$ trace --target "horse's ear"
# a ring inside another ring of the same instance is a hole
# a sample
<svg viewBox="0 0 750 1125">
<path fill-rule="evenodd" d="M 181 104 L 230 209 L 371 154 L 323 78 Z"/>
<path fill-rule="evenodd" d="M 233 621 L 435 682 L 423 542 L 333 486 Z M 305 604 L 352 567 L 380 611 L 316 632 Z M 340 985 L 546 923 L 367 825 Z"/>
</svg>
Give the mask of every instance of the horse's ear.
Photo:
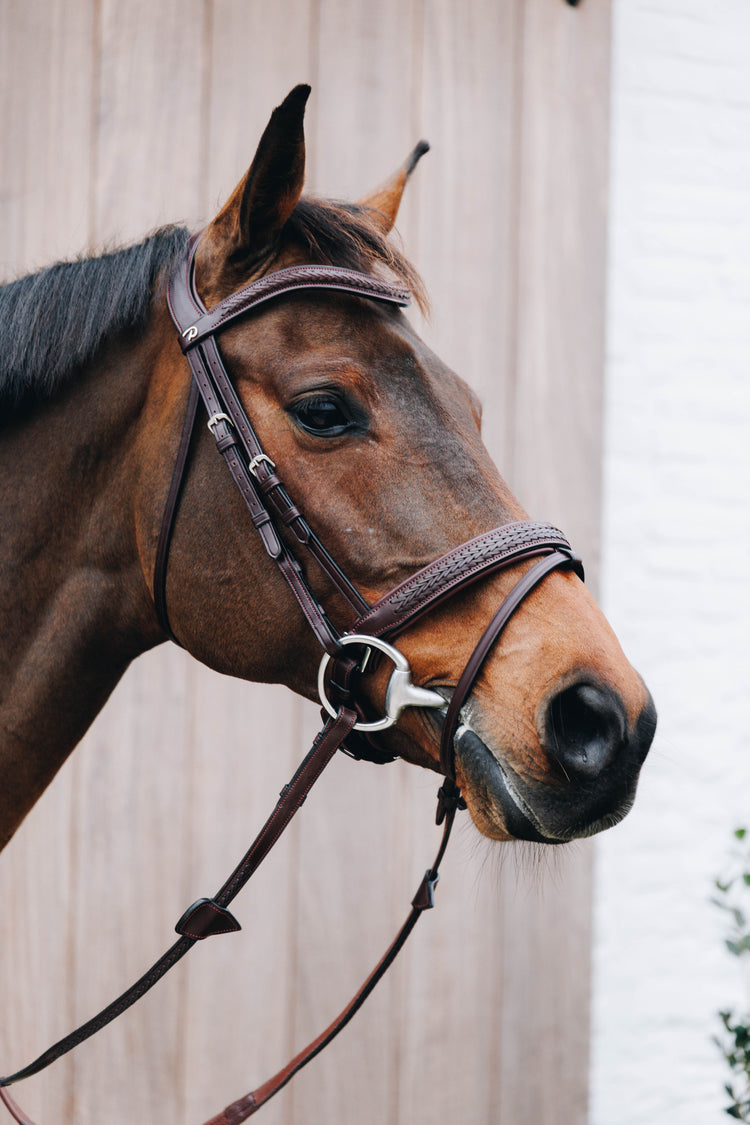
<svg viewBox="0 0 750 1125">
<path fill-rule="evenodd" d="M 208 242 L 221 241 L 227 259 L 235 266 L 247 266 L 262 260 L 273 250 L 281 230 L 297 204 L 302 191 L 305 166 L 304 113 L 311 86 L 298 84 L 273 112 L 259 143 L 254 159 L 246 175 L 207 230 Z"/>
<path fill-rule="evenodd" d="M 421 140 L 404 163 L 391 178 L 370 194 L 359 200 L 360 205 L 371 210 L 375 221 L 385 234 L 389 233 L 394 226 L 406 184 L 417 163 L 430 147 L 427 141 Z"/>
</svg>

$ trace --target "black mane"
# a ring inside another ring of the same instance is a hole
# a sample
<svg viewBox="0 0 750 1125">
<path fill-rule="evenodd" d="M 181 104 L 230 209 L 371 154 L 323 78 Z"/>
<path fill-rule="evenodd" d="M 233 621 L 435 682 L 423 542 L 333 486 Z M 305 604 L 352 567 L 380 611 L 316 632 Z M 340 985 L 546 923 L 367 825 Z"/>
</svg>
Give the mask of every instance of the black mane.
<svg viewBox="0 0 750 1125">
<path fill-rule="evenodd" d="M 185 228 L 170 226 L 155 232 L 139 244 L 95 257 L 59 263 L 0 288 L 0 405 L 4 414 L 29 401 L 48 398 L 96 355 L 104 343 L 123 330 L 140 328 L 147 322 L 154 286 L 160 272 L 171 264 L 187 242 L 190 234 Z"/>
<path fill-rule="evenodd" d="M 92 361 L 104 344 L 121 332 L 138 330 L 146 324 L 157 279 L 184 249 L 190 234 L 184 227 L 169 226 L 160 229 L 136 245 L 97 256 L 64 262 L 0 287 L 0 425 L 19 407 L 51 397 L 88 363 Z M 302 197 L 288 221 L 283 234 L 297 244 L 309 262 L 346 266 L 366 272 L 381 269 L 395 275 L 411 289 L 424 312 L 426 304 L 420 279 L 403 255 L 390 243 L 369 210 L 360 206 Z"/>
</svg>

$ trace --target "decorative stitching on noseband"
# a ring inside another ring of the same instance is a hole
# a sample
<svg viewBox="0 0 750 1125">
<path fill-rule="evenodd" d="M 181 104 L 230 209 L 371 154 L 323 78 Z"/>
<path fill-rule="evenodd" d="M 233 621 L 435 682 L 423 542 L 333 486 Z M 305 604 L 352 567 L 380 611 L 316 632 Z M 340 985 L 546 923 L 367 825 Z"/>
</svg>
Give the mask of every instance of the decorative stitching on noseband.
<svg viewBox="0 0 750 1125">
<path fill-rule="evenodd" d="M 510 558 L 517 552 L 520 558 L 543 549 L 570 551 L 570 545 L 564 535 L 552 525 L 519 522 L 500 527 L 464 544 L 433 562 L 406 580 L 372 607 L 356 624 L 356 631 L 365 629 L 376 635 L 383 631 L 392 629 L 417 615 L 437 597 L 442 598 L 458 584 L 465 582 L 485 569 Z"/>
</svg>

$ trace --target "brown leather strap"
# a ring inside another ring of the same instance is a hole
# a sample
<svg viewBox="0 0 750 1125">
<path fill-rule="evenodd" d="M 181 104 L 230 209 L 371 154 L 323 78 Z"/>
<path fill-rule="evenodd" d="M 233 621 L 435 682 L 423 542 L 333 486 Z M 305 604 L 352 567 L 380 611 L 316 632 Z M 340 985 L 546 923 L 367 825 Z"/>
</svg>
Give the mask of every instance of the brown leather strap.
<svg viewBox="0 0 750 1125">
<path fill-rule="evenodd" d="M 441 739 L 440 755 L 442 772 L 451 779 L 454 775 L 454 736 L 461 708 L 465 702 L 488 655 L 510 618 L 535 586 L 552 570 L 564 566 L 580 566 L 580 562 L 568 552 L 556 551 L 539 560 L 523 575 L 503 601 L 484 632 L 467 663 L 452 695 L 445 717 Z"/>
<path fill-rule="evenodd" d="M 367 611 L 367 603 L 325 549 L 287 493 L 271 459 L 265 453 L 226 371 L 212 333 L 256 305 L 300 287 L 339 289 L 343 287 L 362 296 L 404 304 L 409 294 L 373 277 L 334 267 L 301 267 L 265 276 L 220 303 L 208 315 L 193 283 L 193 265 L 197 236 L 190 241 L 185 257 L 173 269 L 168 288 L 168 305 L 173 321 L 178 328 L 192 374 L 208 412 L 210 428 L 270 557 L 275 561 L 325 652 L 334 653 L 338 637 L 291 552 L 285 547 L 272 517 L 291 529 L 297 541 L 305 547 L 357 615 Z M 199 337 L 193 334 L 191 322 L 211 315 L 213 328 Z"/>
<path fill-rule="evenodd" d="M 6 1107 L 11 1115 L 19 1125 L 35 1125 L 30 1119 L 12 1098 L 8 1092 L 0 1087 L 0 1100 Z"/>
<path fill-rule="evenodd" d="M 273 812 L 246 854 L 215 896 L 214 901 L 225 908 L 247 882 L 273 847 L 305 800 L 310 790 L 356 723 L 358 717 L 355 711 L 343 706 L 336 719 L 328 721 L 318 735 L 312 747 L 288 784 L 283 790 Z"/>
<path fill-rule="evenodd" d="M 327 721 L 307 755 L 282 793 L 273 811 L 243 858 L 212 900 L 202 899 L 188 908 L 176 925 L 181 937 L 150 969 L 119 997 L 95 1016 L 51 1047 L 26 1067 L 0 1080 L 0 1089 L 37 1073 L 96 1033 L 130 1007 L 148 991 L 186 954 L 196 941 L 209 935 L 239 929 L 239 925 L 226 908 L 266 857 L 306 798 L 310 790 L 358 720 L 356 712 L 342 707 L 337 719 Z"/>
<path fill-rule="evenodd" d="M 195 382 L 191 380 L 187 408 L 167 498 L 162 519 L 154 566 L 153 589 L 154 604 L 161 627 L 176 644 L 180 643 L 172 631 L 167 613 L 166 592 L 166 578 L 169 549 L 178 505 L 184 479 L 187 462 L 200 396 Z"/>
<path fill-rule="evenodd" d="M 357 614 L 365 613 L 369 606 L 318 540 L 301 512 L 293 503 L 271 460 L 266 454 L 249 419 L 240 402 L 224 366 L 215 340 L 211 337 L 200 349 L 211 379 L 219 393 L 219 397 L 231 419 L 231 423 L 239 437 L 249 464 L 253 465 L 253 482 L 264 505 L 294 534 L 296 541 L 310 552 L 334 586 Z M 187 359 L 191 363 L 192 351 Z M 220 439 L 215 431 L 218 446 Z"/>
<path fill-rule="evenodd" d="M 350 1021 L 366 1000 L 395 959 L 424 911 L 433 907 L 435 889 L 439 880 L 439 868 L 446 851 L 457 809 L 465 807 L 455 783 L 447 779 L 440 791 L 437 822 L 443 824 L 443 833 L 435 860 L 422 879 L 411 904 L 411 911 L 390 946 L 350 1002 L 325 1030 L 268 1081 L 227 1107 L 206 1125 L 238 1125 L 254 1113 L 290 1081 L 292 1077 L 326 1047 Z M 288 786 L 283 790 L 276 808 L 244 858 L 213 900 L 200 900 L 186 911 L 177 927 L 192 927 L 199 917 L 208 918 L 207 928 L 210 933 L 225 932 L 224 928 L 214 929 L 214 920 L 229 914 L 220 904 L 229 902 L 247 881 L 276 841 L 351 728 L 356 718 L 354 714 L 343 709 L 335 722 L 328 722 Z M 35 1064 L 5 1079 L 0 1079 L 0 1099 L 19 1125 L 35 1125 L 2 1087 L 37 1072 L 54 1060 L 47 1051 Z M 120 1013 L 115 1013 L 94 1028 L 92 1021 L 58 1044 L 57 1058 Z M 118 1001 L 127 1007 L 137 999 L 133 987 Z M 185 940 L 189 947 L 207 933 L 201 932 Z M 95 1021 L 109 1014 L 112 1004 Z M 237 923 L 229 929 L 239 928 Z"/>
<path fill-rule="evenodd" d="M 339 1034 L 362 1006 L 395 959 L 423 913 L 434 905 L 434 893 L 439 877 L 439 868 L 446 850 L 457 809 L 463 807 L 458 789 L 450 782 L 446 782 L 441 793 L 443 801 L 443 834 L 438 852 L 431 868 L 427 870 L 412 901 L 410 912 L 394 940 L 353 998 L 331 1023 L 284 1067 L 259 1087 L 232 1103 L 204 1125 L 238 1125 L 252 1115 L 277 1093 Z M 447 786 L 451 787 L 450 794 L 442 794 Z"/>
<path fill-rule="evenodd" d="M 188 359 L 194 380 L 209 414 L 209 425 L 221 454 L 240 493 L 269 557 L 274 561 L 294 594 L 307 620 L 325 651 L 332 653 L 338 649 L 338 638 L 325 613 L 310 589 L 296 561 L 287 549 L 278 533 L 271 515 L 262 498 L 252 472 L 244 458 L 238 439 L 237 411 L 244 416 L 241 406 L 219 398 L 208 373 L 207 357 L 200 348 L 189 352 Z M 265 454 L 253 453 L 247 461 L 265 464 Z M 220 364 L 214 341 L 207 341 L 206 350 L 214 354 L 216 363 Z M 255 448 L 261 449 L 256 439 Z M 232 411 L 231 418 L 226 411 Z"/>
</svg>

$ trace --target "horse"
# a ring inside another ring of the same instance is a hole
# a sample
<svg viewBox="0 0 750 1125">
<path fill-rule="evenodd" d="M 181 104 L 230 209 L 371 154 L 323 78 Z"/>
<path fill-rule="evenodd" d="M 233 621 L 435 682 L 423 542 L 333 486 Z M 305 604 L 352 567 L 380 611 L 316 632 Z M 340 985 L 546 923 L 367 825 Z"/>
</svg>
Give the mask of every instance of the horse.
<svg viewBox="0 0 750 1125">
<path fill-rule="evenodd" d="M 3 532 L 0 542 L 0 849 L 4 847 L 94 719 L 132 660 L 170 639 L 209 667 L 246 680 L 278 683 L 338 714 L 352 714 L 344 748 L 374 760 L 402 759 L 451 778 L 479 833 L 493 840 L 532 840 L 556 846 L 616 824 L 629 810 L 656 725 L 653 700 L 586 586 L 562 535 L 548 529 L 528 543 L 529 517 L 500 475 L 481 441 L 481 406 L 472 390 L 423 343 L 402 310 L 410 295 L 425 309 L 423 283 L 390 237 L 407 183 L 427 145 L 422 141 L 395 174 L 356 204 L 333 202 L 304 195 L 306 86 L 297 86 L 272 113 L 246 176 L 198 237 L 179 227 L 164 227 L 134 246 L 54 266 L 0 288 L 0 507 Z M 185 421 L 202 410 L 195 393 L 197 343 L 217 337 L 236 401 L 259 443 L 238 488 L 227 471 L 237 417 L 219 404 L 203 426 Z M 395 604 L 393 591 L 405 590 L 415 604 L 399 624 L 398 647 L 365 637 L 342 672 L 325 668 L 352 638 L 352 624 Z M 174 270 L 188 263 L 187 320 L 176 309 Z M 503 564 L 476 563 L 483 550 L 503 543 Z M 443 585 L 417 606 L 417 590 L 436 573 Z M 316 558 L 297 561 L 301 527 Z M 256 511 L 260 493 L 285 501 Z M 267 537 L 290 562 L 283 574 Z M 341 681 L 357 680 L 357 704 Z M 536 555 L 555 556 L 542 574 Z M 457 565 L 461 582 L 448 589 Z"/>
<path fill-rule="evenodd" d="M 154 608 L 153 575 L 158 536 L 191 380 L 165 304 L 165 275 L 189 234 L 167 227 L 129 249 L 53 267 L 0 289 L 2 538 L 0 545 L 2 648 L 0 655 L 0 845 L 4 845 L 81 738 L 133 658 L 168 639 Z M 247 414 L 319 536 L 369 602 L 469 537 L 526 517 L 481 444 L 479 403 L 470 388 L 421 343 L 400 310 L 343 293 L 292 292 L 224 330 L 221 345 Z M 513 801 L 550 842 L 590 834 L 617 821 L 628 809 L 654 730 L 654 705 L 593 598 L 575 574 L 551 574 L 509 625 L 505 641 L 488 659 L 466 708 L 465 723 L 477 737 L 455 760 L 460 786 L 479 832 L 496 840 L 524 836 L 507 827 Z M 319 647 L 260 545 L 249 535 L 247 516 L 204 426 L 194 439 L 171 544 L 167 582 L 170 626 L 182 647 L 211 668 L 249 680 L 279 683 L 316 700 Z M 415 157 L 358 205 L 333 204 L 303 196 L 305 87 L 299 87 L 273 113 L 248 172 L 199 240 L 195 261 L 196 286 L 208 310 L 256 277 L 300 263 L 327 263 L 368 272 L 386 268 L 425 302 L 416 272 L 388 240 Z M 481 630 L 510 585 L 502 573 L 460 594 L 409 629 L 400 642 L 419 682 L 450 694 Z M 377 739 L 393 754 L 438 771 L 436 718 L 413 707 Z M 346 624 L 347 608 L 318 573 L 309 582 Z M 372 676 L 374 704 L 383 682 Z M 512 796 L 502 785 L 501 773 L 512 780 Z"/>
</svg>

